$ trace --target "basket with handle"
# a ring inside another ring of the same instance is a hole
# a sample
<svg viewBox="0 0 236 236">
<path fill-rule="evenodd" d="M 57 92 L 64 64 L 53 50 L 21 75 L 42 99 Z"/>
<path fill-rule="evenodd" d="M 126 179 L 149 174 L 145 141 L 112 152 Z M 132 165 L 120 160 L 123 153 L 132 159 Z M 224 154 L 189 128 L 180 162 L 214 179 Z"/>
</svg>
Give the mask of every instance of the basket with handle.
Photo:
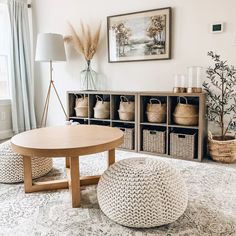
<svg viewBox="0 0 236 236">
<path fill-rule="evenodd" d="M 124 132 L 124 141 L 122 145 L 120 145 L 120 148 L 128 149 L 130 150 L 134 149 L 134 128 L 118 127 L 116 128 L 118 128 L 122 131 Z"/>
<path fill-rule="evenodd" d="M 150 122 L 161 123 L 166 122 L 167 107 L 166 104 L 162 104 L 160 100 L 155 98 L 151 98 L 153 99 L 150 99 L 148 104 L 147 105 L 147 109 L 146 113 L 148 122 Z M 153 103 L 154 101 L 158 103 Z"/>
<path fill-rule="evenodd" d="M 77 117 L 81 117 L 85 118 L 88 117 L 88 97 L 87 97 L 84 95 L 80 94 L 76 94 L 75 107 L 74 106 L 75 112 Z"/>
<path fill-rule="evenodd" d="M 173 114 L 173 119 L 176 124 L 189 126 L 198 125 L 199 116 L 198 111 L 198 106 L 189 104 L 188 103 L 187 99 L 188 98 L 180 96 L 182 97 L 178 97 L 178 103 L 175 108 L 175 110 Z M 186 103 L 181 103 L 181 98 L 183 98 L 185 102 Z"/>
<path fill-rule="evenodd" d="M 186 134 L 182 132 L 174 132 L 170 133 L 170 155 L 175 156 L 173 157 L 178 157 L 186 159 L 194 159 L 194 157 L 196 149 L 195 145 L 196 139 L 196 133 L 188 134 Z"/>
<path fill-rule="evenodd" d="M 119 109 L 118 111 L 120 120 L 131 121 L 135 120 L 134 119 L 135 111 L 135 102 L 131 101 L 126 97 L 124 96 L 120 96 L 120 104 Z"/>
<path fill-rule="evenodd" d="M 152 152 L 156 153 L 163 154 L 166 152 L 166 140 L 165 142 L 166 136 L 166 131 L 161 131 L 144 129 L 143 132 L 143 151 Z"/>
<path fill-rule="evenodd" d="M 102 119 L 106 119 L 110 118 L 110 102 L 108 101 L 104 101 L 103 98 L 98 95 L 96 95 L 96 104 L 94 108 L 94 118 Z"/>
</svg>

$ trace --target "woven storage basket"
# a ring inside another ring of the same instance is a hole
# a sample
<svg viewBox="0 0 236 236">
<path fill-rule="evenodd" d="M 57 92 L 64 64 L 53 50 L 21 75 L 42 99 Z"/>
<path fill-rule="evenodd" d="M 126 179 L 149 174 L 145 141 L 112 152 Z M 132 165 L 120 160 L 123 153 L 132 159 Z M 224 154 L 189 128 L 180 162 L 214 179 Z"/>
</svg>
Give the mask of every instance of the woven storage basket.
<svg viewBox="0 0 236 236">
<path fill-rule="evenodd" d="M 86 97 L 83 95 L 76 95 L 76 99 L 75 103 L 76 103 L 74 110 L 75 108 L 76 116 L 79 117 L 84 117 L 82 118 L 88 117 L 88 97 Z"/>
<path fill-rule="evenodd" d="M 76 107 L 75 109 L 74 107 L 76 114 L 76 116 L 79 117 L 87 118 L 88 116 L 88 107 Z"/>
<path fill-rule="evenodd" d="M 124 132 L 124 141 L 122 145 L 120 145 L 120 148 L 128 149 L 130 150 L 134 149 L 134 128 L 130 128 L 116 127 L 118 128 L 122 131 Z"/>
<path fill-rule="evenodd" d="M 196 133 L 192 134 L 188 134 L 178 133 L 172 132 L 170 135 L 170 155 L 174 156 L 175 157 L 180 157 L 186 159 L 194 159 L 195 151 L 195 145 Z"/>
<path fill-rule="evenodd" d="M 225 141 L 215 140 L 214 137 L 216 138 L 218 136 L 213 136 L 209 131 L 208 136 L 208 146 L 210 155 L 213 160 L 224 163 L 232 163 L 236 161 L 236 139 L 227 140 Z"/>
<path fill-rule="evenodd" d="M 123 96 L 120 96 L 120 104 L 118 112 L 119 114 L 119 119 L 122 120 L 128 121 L 132 121 L 134 120 L 135 110 L 135 102 L 131 101 L 129 101 L 127 97 Z"/>
<path fill-rule="evenodd" d="M 102 119 L 106 119 L 110 118 L 110 102 L 108 101 L 104 101 L 100 96 L 96 95 L 96 100 L 97 98 L 96 104 L 94 108 L 94 118 Z"/>
<path fill-rule="evenodd" d="M 160 100 L 153 98 L 151 99 L 150 99 L 148 104 L 147 105 L 147 110 L 146 115 L 147 113 L 147 118 L 148 122 L 150 122 L 161 123 L 166 122 L 166 118 L 167 108 L 166 104 L 162 104 Z M 153 101 L 157 101 L 158 103 L 159 104 L 154 104 Z"/>
<path fill-rule="evenodd" d="M 166 137 L 166 131 L 162 131 L 148 130 L 144 129 L 143 132 L 143 151 L 152 152 L 163 154 L 167 151 L 165 149 L 166 145 L 166 141 L 165 143 Z"/>
<path fill-rule="evenodd" d="M 173 114 L 173 119 L 176 124 L 189 126 L 198 125 L 199 116 L 198 113 L 198 106 L 194 105 L 187 104 L 187 99 L 184 97 L 179 97 L 178 99 L 178 103 Z M 184 98 L 186 104 L 182 104 L 180 100 L 180 98 Z"/>
</svg>

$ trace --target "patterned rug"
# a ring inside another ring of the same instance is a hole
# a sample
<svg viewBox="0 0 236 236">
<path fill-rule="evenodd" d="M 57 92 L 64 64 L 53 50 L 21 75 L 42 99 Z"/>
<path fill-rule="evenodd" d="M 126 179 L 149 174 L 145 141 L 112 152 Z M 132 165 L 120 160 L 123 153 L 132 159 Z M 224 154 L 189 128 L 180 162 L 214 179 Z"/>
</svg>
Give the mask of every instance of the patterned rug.
<svg viewBox="0 0 236 236">
<path fill-rule="evenodd" d="M 152 236 L 156 235 L 161 236 L 171 236 L 175 235 L 182 236 L 218 236 L 216 235 L 225 236 L 236 235 L 236 168 L 229 165 L 222 165 L 211 162 L 207 163 L 200 163 L 163 158 L 162 159 L 180 170 L 186 180 L 189 193 L 189 202 L 186 212 L 175 222 L 165 226 L 148 229 L 134 229 L 120 226 L 107 218 L 100 210 L 96 198 L 96 186 L 82 187 L 82 207 L 75 209 L 71 208 L 71 200 L 68 190 L 63 190 L 37 193 L 25 194 L 23 188 L 23 184 L 11 184 L 13 185 L 0 184 L 0 236 L 29 236 L 33 235 L 38 236 L 44 236 L 48 235 L 53 236 L 59 235 L 66 236 L 111 236 Z M 105 154 L 99 154 L 82 158 L 80 166 L 81 170 L 81 175 L 88 175 L 102 173 L 106 168 L 106 161 Z M 55 159 L 54 168 L 47 176 L 40 179 L 54 179 L 65 176 L 63 159 Z M 117 160 L 136 156 L 144 156 L 140 154 L 117 151 Z M 161 158 L 159 157 L 151 156 L 150 158 Z"/>
</svg>

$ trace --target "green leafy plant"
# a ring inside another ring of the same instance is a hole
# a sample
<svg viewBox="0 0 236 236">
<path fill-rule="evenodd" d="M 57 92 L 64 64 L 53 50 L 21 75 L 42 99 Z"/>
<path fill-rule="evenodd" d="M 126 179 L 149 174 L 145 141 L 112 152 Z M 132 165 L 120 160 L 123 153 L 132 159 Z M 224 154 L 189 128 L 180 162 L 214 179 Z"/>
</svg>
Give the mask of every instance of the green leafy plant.
<svg viewBox="0 0 236 236">
<path fill-rule="evenodd" d="M 204 82 L 203 85 L 204 88 L 207 93 L 207 101 L 208 111 L 207 115 L 209 121 L 213 121 L 220 127 L 221 133 L 219 139 L 223 141 L 228 139 L 227 132 L 231 130 L 235 130 L 236 126 L 236 70 L 234 66 L 227 64 L 227 61 L 221 60 L 220 56 L 215 53 L 211 51 L 207 54 L 212 59 L 214 63 L 214 67 L 210 67 L 206 70 L 207 76 L 207 81 Z"/>
</svg>

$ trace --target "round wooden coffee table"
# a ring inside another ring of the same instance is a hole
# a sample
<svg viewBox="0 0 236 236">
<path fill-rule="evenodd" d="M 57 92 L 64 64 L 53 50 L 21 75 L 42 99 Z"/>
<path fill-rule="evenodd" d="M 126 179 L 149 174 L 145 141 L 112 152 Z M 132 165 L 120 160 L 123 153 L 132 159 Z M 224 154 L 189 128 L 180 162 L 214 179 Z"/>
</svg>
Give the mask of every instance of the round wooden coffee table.
<svg viewBox="0 0 236 236">
<path fill-rule="evenodd" d="M 72 207 L 78 207 L 80 204 L 80 186 L 83 185 L 97 184 L 100 176 L 80 176 L 79 171 L 79 156 L 108 151 L 108 166 L 115 162 L 115 148 L 119 146 L 123 143 L 123 132 L 116 128 L 104 126 L 90 125 L 80 125 L 76 126 L 68 126 L 50 127 L 42 128 L 24 132 L 14 136 L 11 140 L 13 150 L 23 156 L 24 172 L 24 184 L 26 193 L 49 190 L 68 188 L 71 190 L 72 200 Z M 67 180 L 58 180 L 42 182 L 33 182 L 32 177 L 31 156 L 42 157 L 65 157 L 66 161 Z"/>
</svg>

